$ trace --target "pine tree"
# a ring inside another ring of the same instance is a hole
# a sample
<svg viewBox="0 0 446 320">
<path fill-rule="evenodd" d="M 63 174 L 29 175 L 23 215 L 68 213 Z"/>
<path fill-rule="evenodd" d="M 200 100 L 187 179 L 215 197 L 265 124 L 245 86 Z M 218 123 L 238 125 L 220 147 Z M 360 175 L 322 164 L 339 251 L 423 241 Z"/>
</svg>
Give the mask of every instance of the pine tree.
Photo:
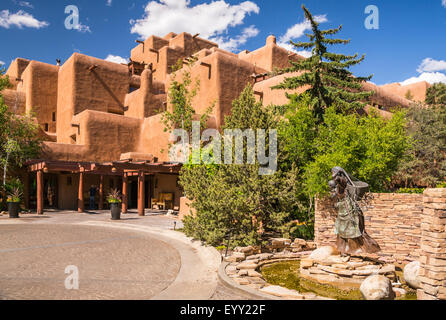
<svg viewBox="0 0 446 320">
<path fill-rule="evenodd" d="M 358 58 L 358 54 L 351 56 L 328 52 L 327 45 L 349 44 L 351 40 L 335 39 L 326 36 L 331 36 L 336 34 L 342 30 L 342 24 L 338 29 L 320 30 L 319 25 L 305 6 L 302 6 L 306 18 L 311 24 L 312 34 L 306 34 L 310 41 L 308 42 L 291 42 L 296 48 L 307 49 L 313 48 L 311 57 L 297 62 L 291 62 L 291 67 L 281 70 L 280 73 L 301 72 L 301 74 L 295 77 L 286 78 L 280 85 L 273 87 L 273 89 L 295 89 L 306 86 L 312 87 L 306 91 L 311 98 L 311 106 L 314 110 L 316 116 L 321 120 L 325 109 L 330 106 L 334 106 L 340 111 L 349 111 L 359 109 L 364 107 L 364 102 L 374 93 L 369 91 L 362 91 L 361 83 L 370 80 L 373 76 L 365 77 L 354 77 L 348 69 L 351 67 L 360 63 L 364 60 L 365 56 Z M 293 95 L 286 95 L 291 99 Z M 299 100 L 299 96 L 295 97 Z"/>
</svg>

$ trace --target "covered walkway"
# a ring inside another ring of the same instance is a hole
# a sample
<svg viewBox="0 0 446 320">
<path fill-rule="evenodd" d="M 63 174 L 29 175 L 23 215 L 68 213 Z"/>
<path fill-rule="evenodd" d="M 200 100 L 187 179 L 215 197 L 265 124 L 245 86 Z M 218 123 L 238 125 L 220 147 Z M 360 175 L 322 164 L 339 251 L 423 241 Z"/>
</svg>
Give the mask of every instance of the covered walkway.
<svg viewBox="0 0 446 320">
<path fill-rule="evenodd" d="M 44 214 L 44 174 L 59 174 L 66 173 L 75 174 L 78 179 L 77 210 L 81 213 L 85 211 L 84 188 L 85 175 L 94 175 L 99 176 L 99 197 L 98 210 L 104 209 L 104 177 L 113 176 L 122 178 L 122 212 L 127 213 L 129 206 L 129 179 L 133 177 L 137 177 L 137 206 L 139 215 L 144 217 L 146 199 L 145 182 L 146 177 L 158 174 L 178 175 L 181 168 L 181 164 L 175 163 L 164 163 L 138 162 L 127 160 L 101 163 L 91 162 L 77 162 L 61 161 L 35 160 L 27 162 L 28 173 L 35 173 L 37 176 L 36 182 L 37 188 L 36 200 L 37 214 Z M 29 207 L 29 179 L 25 178 L 25 192 L 26 206 Z"/>
</svg>

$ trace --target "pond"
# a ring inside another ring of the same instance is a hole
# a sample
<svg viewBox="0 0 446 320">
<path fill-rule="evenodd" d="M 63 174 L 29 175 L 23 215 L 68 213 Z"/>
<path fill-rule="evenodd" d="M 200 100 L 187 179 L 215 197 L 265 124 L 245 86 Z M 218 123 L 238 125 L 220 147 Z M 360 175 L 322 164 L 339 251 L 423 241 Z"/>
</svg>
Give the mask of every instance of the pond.
<svg viewBox="0 0 446 320">
<path fill-rule="evenodd" d="M 263 266 L 261 272 L 264 278 L 269 284 L 280 286 L 303 293 L 310 292 L 314 293 L 320 296 L 326 297 L 338 300 L 364 300 L 359 289 L 347 290 L 342 290 L 334 286 L 317 283 L 300 277 L 300 261 L 285 261 Z M 407 291 L 407 295 L 396 298 L 396 300 L 416 300 L 416 291 L 403 284 L 403 288 Z M 401 280 L 402 276 L 402 273 L 397 271 L 397 275 Z"/>
</svg>

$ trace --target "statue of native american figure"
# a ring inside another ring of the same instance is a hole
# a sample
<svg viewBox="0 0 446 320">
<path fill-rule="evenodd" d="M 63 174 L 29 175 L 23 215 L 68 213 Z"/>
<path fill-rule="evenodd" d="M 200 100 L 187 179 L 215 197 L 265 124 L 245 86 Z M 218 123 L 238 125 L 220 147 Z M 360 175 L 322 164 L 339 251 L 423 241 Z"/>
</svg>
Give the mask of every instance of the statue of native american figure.
<svg viewBox="0 0 446 320">
<path fill-rule="evenodd" d="M 363 212 L 358 203 L 369 190 L 369 186 L 366 182 L 357 181 L 352 177 L 343 169 L 339 167 L 332 168 L 332 180 L 328 183 L 332 191 L 332 196 L 336 202 L 335 206 L 338 212 L 338 216 L 335 225 L 335 233 L 337 236 L 337 247 L 339 252 L 344 255 L 357 255 L 363 253 L 375 253 L 381 250 L 377 242 L 370 237 L 365 231 L 364 218 Z"/>
</svg>

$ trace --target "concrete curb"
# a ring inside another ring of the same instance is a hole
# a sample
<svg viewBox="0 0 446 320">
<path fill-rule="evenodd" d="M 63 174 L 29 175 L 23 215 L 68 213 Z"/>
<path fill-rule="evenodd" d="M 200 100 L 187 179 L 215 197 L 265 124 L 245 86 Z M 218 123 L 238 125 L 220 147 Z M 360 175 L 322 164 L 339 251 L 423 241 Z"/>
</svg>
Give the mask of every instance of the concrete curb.
<svg viewBox="0 0 446 320">
<path fill-rule="evenodd" d="M 244 294 L 247 294 L 253 297 L 253 299 L 258 300 L 283 300 L 283 299 L 270 295 L 259 292 L 259 291 L 252 288 L 240 285 L 231 280 L 231 278 L 227 276 L 226 272 L 225 271 L 226 267 L 230 264 L 227 262 L 222 262 L 218 270 L 218 275 L 219 279 L 223 282 L 224 285 L 234 290 Z"/>
<path fill-rule="evenodd" d="M 218 269 L 221 262 L 221 256 L 215 248 L 202 246 L 199 242 L 193 241 L 180 232 L 147 226 L 135 225 L 119 223 L 111 223 L 96 221 L 88 221 L 75 224 L 80 225 L 93 226 L 129 230 L 143 232 L 153 235 L 157 239 L 165 242 L 173 247 L 179 252 L 181 259 L 181 266 L 175 281 L 161 292 L 152 298 L 152 300 L 209 300 L 214 294 L 218 284 Z"/>
</svg>

